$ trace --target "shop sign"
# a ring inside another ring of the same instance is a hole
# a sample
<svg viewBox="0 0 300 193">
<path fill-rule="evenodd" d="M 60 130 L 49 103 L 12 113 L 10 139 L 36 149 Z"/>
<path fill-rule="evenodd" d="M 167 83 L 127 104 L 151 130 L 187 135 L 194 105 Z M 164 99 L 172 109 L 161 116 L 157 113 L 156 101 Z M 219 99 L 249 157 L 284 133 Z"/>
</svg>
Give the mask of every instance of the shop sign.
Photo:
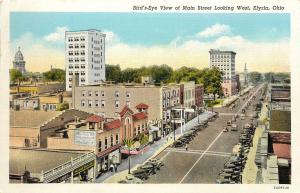
<svg viewBox="0 0 300 193">
<path fill-rule="evenodd" d="M 96 132 L 94 131 L 85 131 L 75 130 L 75 136 L 74 138 L 75 142 L 74 143 L 78 145 L 91 146 L 96 146 Z"/>
<path fill-rule="evenodd" d="M 74 176 L 78 175 L 79 173 L 87 170 L 93 167 L 94 167 L 94 161 L 92 161 L 80 167 L 75 169 L 73 173 Z"/>
</svg>

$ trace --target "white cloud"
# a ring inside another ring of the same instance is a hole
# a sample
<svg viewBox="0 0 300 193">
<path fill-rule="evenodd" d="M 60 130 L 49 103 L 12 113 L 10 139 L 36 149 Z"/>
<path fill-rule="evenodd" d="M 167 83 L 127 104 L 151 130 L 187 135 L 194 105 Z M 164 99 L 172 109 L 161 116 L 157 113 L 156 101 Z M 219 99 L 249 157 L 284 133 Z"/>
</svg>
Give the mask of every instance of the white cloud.
<svg viewBox="0 0 300 193">
<path fill-rule="evenodd" d="M 129 45 L 122 43 L 117 44 L 107 49 L 106 53 L 107 57 L 107 64 L 120 64 L 122 68 L 131 67 L 138 67 L 156 64 L 167 64 L 175 68 L 178 68 L 184 65 L 192 67 L 201 68 L 208 67 L 209 61 L 209 55 L 208 51 L 212 49 L 231 50 L 237 52 L 236 61 L 236 70 L 241 72 L 246 61 L 250 71 L 259 71 L 264 72 L 273 71 L 277 72 L 284 71 L 289 71 L 289 40 L 285 39 L 272 42 L 253 42 L 246 39 L 241 36 L 222 36 L 212 41 L 203 41 L 196 39 L 183 41 L 182 43 L 176 44 L 178 38 L 174 39 L 170 44 L 163 46 L 143 46 Z"/>
<path fill-rule="evenodd" d="M 106 34 L 106 45 L 109 46 L 116 45 L 114 44 L 120 43 L 120 39 L 118 35 L 115 33 L 111 31 L 107 30 L 103 30 L 103 33 Z"/>
<path fill-rule="evenodd" d="M 44 39 L 51 42 L 55 42 L 59 41 L 64 40 L 65 36 L 65 31 L 67 31 L 70 29 L 66 26 L 61 26 L 63 27 L 56 27 L 56 28 L 55 32 L 49 34 L 44 37 Z"/>
<path fill-rule="evenodd" d="M 220 24 L 218 23 L 214 25 L 204 29 L 204 30 L 198 33 L 197 32 L 197 36 L 202 37 L 212 37 L 216 36 L 230 32 L 230 26 L 224 24 Z"/>
<path fill-rule="evenodd" d="M 184 65 L 190 67 L 203 68 L 208 67 L 209 61 L 209 55 L 208 51 L 212 49 L 231 50 L 236 52 L 236 70 L 241 72 L 246 61 L 250 71 L 258 71 L 263 72 L 272 71 L 276 72 L 285 71 L 289 71 L 290 67 L 289 62 L 289 39 L 275 40 L 271 42 L 256 42 L 248 40 L 241 36 L 221 36 L 213 40 L 203 40 L 193 37 L 178 37 L 173 40 L 169 44 L 148 46 L 140 45 L 130 45 L 121 41 L 118 35 L 108 30 L 103 32 L 107 34 L 106 39 L 107 46 L 106 49 L 106 64 L 120 64 L 121 68 L 134 67 L 138 67 L 156 64 L 166 64 L 174 68 L 179 68 Z M 49 69 L 51 65 L 61 68 L 65 68 L 64 53 L 64 48 L 53 48 L 49 47 L 49 42 L 42 39 L 33 38 L 32 33 L 27 33 L 13 42 L 12 53 L 14 54 L 18 46 L 20 45 L 26 61 L 26 68 L 32 71 L 44 71 Z"/>
</svg>

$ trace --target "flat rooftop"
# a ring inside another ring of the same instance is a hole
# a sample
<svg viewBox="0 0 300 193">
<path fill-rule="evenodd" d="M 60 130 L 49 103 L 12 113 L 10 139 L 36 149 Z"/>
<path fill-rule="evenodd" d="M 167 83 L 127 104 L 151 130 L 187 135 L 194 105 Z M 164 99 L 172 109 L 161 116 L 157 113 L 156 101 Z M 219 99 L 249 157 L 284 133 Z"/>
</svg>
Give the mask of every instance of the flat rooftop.
<svg viewBox="0 0 300 193">
<path fill-rule="evenodd" d="M 71 158 L 75 158 L 83 154 L 88 153 L 85 151 L 80 152 L 64 151 L 58 151 L 43 149 L 26 149 L 10 148 L 9 153 L 9 174 L 23 174 L 25 170 L 25 168 L 32 173 L 39 173 L 47 171 L 52 169 L 62 164 L 71 160 Z"/>
</svg>

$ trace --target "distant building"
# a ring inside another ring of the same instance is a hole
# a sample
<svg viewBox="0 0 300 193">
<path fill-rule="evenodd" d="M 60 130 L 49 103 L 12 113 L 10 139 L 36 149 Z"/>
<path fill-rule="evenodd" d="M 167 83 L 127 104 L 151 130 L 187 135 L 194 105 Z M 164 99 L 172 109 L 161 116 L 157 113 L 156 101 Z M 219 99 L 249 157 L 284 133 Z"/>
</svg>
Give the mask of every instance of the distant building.
<svg viewBox="0 0 300 193">
<path fill-rule="evenodd" d="M 63 103 L 63 97 L 62 93 L 56 93 L 52 94 L 48 93 L 47 94 L 35 95 L 18 95 L 21 96 L 25 96 L 23 97 L 13 97 L 15 98 L 11 100 L 10 107 L 16 110 L 24 110 L 22 109 L 31 110 L 39 110 L 52 111 L 56 111 L 58 106 Z M 16 96 L 16 94 L 13 95 Z"/>
<path fill-rule="evenodd" d="M 235 63 L 235 59 L 236 53 L 232 51 L 223 51 L 212 49 L 209 51 L 210 55 L 210 63 L 209 67 L 212 68 L 212 67 L 216 67 L 221 71 L 223 72 L 223 80 L 222 84 L 223 92 L 225 96 L 230 96 L 236 94 L 236 84 Z"/>
<path fill-rule="evenodd" d="M 236 90 L 237 92 L 241 91 L 241 86 L 240 79 L 240 75 L 238 74 L 236 74 Z"/>
<path fill-rule="evenodd" d="M 101 84 L 97 85 L 75 86 L 72 92 L 73 108 L 100 115 L 106 117 L 114 117 L 118 116 L 124 106 L 126 105 L 130 108 L 134 108 L 141 103 L 147 104 L 150 108 L 148 114 L 149 120 L 162 120 L 166 122 L 170 120 L 170 109 L 175 106 L 180 106 L 180 100 L 179 85 L 169 85 L 161 86 L 138 84 Z"/>
<path fill-rule="evenodd" d="M 47 148 L 47 137 L 53 135 L 56 131 L 64 128 L 66 123 L 71 122 L 69 121 L 74 121 L 75 117 L 80 117 L 78 118 L 85 119 L 92 114 L 77 110 L 71 109 L 70 110 L 60 111 L 40 111 L 26 110 L 18 111 L 10 110 L 10 147 L 38 147 Z"/>
<path fill-rule="evenodd" d="M 105 39 L 106 35 L 97 30 L 83 30 L 81 31 L 67 31 L 65 34 L 65 53 L 66 75 L 66 90 L 71 92 L 72 86 L 72 78 L 73 74 L 79 74 L 79 85 L 88 85 L 100 83 L 101 81 L 105 81 Z"/>
<path fill-rule="evenodd" d="M 65 85 L 64 83 L 54 82 L 49 82 L 47 83 L 42 83 L 28 84 L 24 84 L 20 86 L 15 86 L 10 88 L 10 92 L 11 94 L 20 92 L 29 93 L 32 95 L 38 95 L 48 93 L 60 92 L 65 90 Z"/>
<path fill-rule="evenodd" d="M 20 71 L 23 74 L 27 73 L 26 72 L 25 65 L 26 61 L 25 63 L 23 55 L 20 49 L 20 47 L 18 47 L 18 50 L 15 55 L 13 63 L 13 68 Z"/>
<path fill-rule="evenodd" d="M 204 89 L 203 85 L 198 84 L 196 85 L 195 86 L 195 104 L 197 108 L 198 106 L 198 110 L 200 107 L 203 107 L 203 103 Z"/>
</svg>

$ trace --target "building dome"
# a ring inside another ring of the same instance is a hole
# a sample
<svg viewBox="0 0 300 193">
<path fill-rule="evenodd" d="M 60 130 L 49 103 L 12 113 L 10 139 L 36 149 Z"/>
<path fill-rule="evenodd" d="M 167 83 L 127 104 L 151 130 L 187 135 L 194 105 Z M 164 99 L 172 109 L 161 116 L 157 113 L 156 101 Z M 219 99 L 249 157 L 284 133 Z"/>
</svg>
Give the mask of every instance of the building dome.
<svg viewBox="0 0 300 193">
<path fill-rule="evenodd" d="M 15 55 L 15 61 L 23 61 L 24 59 L 22 52 L 20 51 L 20 47 L 18 47 L 18 50 Z"/>
</svg>

